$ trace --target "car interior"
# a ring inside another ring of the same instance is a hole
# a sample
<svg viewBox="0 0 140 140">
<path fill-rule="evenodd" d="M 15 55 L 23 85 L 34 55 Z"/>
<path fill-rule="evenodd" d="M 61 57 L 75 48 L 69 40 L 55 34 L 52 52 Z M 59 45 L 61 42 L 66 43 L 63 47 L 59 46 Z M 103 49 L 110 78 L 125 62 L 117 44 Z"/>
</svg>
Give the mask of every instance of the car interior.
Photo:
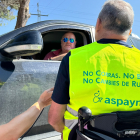
<svg viewBox="0 0 140 140">
<path fill-rule="evenodd" d="M 66 29 L 68 30 L 53 30 L 43 33 L 42 32 L 43 42 L 43 48 L 40 53 L 37 54 L 33 56 L 32 55 L 33 59 L 38 60 L 43 60 L 47 53 L 48 53 L 53 50 L 56 50 L 61 48 L 61 39 L 64 34 L 68 32 L 70 32 L 74 33 L 74 34 L 76 38 L 76 48 L 90 43 L 91 41 L 90 33 L 87 32 L 82 30 L 70 30 Z M 29 58 L 26 57 L 21 57 L 27 59 Z"/>
</svg>

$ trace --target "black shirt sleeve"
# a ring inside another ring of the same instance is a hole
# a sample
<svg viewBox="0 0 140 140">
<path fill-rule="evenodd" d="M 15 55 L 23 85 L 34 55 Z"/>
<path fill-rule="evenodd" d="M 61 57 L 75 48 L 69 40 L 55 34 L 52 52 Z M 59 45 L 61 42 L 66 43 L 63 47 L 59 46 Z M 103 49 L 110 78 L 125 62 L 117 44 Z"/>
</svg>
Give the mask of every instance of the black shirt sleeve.
<svg viewBox="0 0 140 140">
<path fill-rule="evenodd" d="M 69 61 L 70 51 L 63 59 L 60 65 L 60 66 L 57 77 L 55 84 L 54 90 L 52 96 L 52 100 L 57 103 L 60 104 L 68 104 L 69 102 L 69 80 L 70 82 L 69 77 Z"/>
</svg>

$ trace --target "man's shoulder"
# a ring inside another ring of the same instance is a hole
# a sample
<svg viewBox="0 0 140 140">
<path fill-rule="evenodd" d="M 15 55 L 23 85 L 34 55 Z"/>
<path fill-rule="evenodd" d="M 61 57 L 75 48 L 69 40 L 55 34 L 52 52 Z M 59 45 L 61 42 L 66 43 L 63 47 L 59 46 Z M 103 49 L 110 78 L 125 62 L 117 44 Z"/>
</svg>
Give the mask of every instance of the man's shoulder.
<svg viewBox="0 0 140 140">
<path fill-rule="evenodd" d="M 48 53 L 46 55 L 44 58 L 44 60 L 47 60 L 51 58 L 51 57 L 55 57 L 55 56 L 59 55 L 59 54 L 61 51 L 61 49 L 55 50 L 54 49 L 52 50 Z"/>
<path fill-rule="evenodd" d="M 62 50 L 60 49 L 56 50 L 52 50 L 51 52 L 55 55 L 59 55 Z"/>
</svg>

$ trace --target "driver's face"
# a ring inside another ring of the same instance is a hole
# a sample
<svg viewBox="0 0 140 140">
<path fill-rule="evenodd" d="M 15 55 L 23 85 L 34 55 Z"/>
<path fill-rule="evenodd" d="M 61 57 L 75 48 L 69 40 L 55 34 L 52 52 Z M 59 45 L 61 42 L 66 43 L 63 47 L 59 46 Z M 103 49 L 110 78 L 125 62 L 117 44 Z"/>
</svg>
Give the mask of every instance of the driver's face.
<svg viewBox="0 0 140 140">
<path fill-rule="evenodd" d="M 67 33 L 62 37 L 61 42 L 62 53 L 67 53 L 70 51 L 68 50 L 74 49 L 76 44 L 75 35 L 72 33 Z M 74 42 L 72 43 L 71 44 L 70 39 L 74 39 Z M 67 38 L 68 41 L 64 41 L 64 38 Z"/>
</svg>

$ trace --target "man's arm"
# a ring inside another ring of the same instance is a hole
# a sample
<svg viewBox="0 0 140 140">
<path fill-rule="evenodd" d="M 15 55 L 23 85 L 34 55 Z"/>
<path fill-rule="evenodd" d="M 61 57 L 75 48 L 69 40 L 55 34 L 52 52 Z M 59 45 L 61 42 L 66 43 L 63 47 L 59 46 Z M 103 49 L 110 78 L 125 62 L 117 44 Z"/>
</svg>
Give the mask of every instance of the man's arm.
<svg viewBox="0 0 140 140">
<path fill-rule="evenodd" d="M 66 108 L 66 104 L 59 104 L 53 101 L 52 100 L 51 106 L 49 111 L 48 120 L 49 124 L 52 125 L 55 130 L 62 133 L 62 132 L 64 128 L 64 115 Z"/>
<path fill-rule="evenodd" d="M 16 140 L 20 137 L 30 128 L 37 118 L 38 116 L 41 112 L 43 108 L 51 104 L 52 98 L 51 100 L 52 91 L 53 93 L 53 88 L 52 88 L 50 89 L 49 89 L 43 92 L 37 102 L 33 105 L 26 111 L 13 119 L 8 123 L 1 126 L 0 127 L 0 139 L 5 140 Z"/>
<path fill-rule="evenodd" d="M 66 106 L 69 102 L 69 59 L 70 53 L 68 53 L 63 59 L 60 65 L 56 81 L 54 90 L 52 96 L 52 101 L 53 99 L 48 115 L 48 122 L 53 126 L 56 131 L 61 132 L 63 131 L 64 127 L 64 115 L 66 108 Z"/>
<path fill-rule="evenodd" d="M 51 57 L 51 60 L 57 61 L 61 61 L 63 58 L 67 53 L 66 53 L 53 57 Z"/>
</svg>

